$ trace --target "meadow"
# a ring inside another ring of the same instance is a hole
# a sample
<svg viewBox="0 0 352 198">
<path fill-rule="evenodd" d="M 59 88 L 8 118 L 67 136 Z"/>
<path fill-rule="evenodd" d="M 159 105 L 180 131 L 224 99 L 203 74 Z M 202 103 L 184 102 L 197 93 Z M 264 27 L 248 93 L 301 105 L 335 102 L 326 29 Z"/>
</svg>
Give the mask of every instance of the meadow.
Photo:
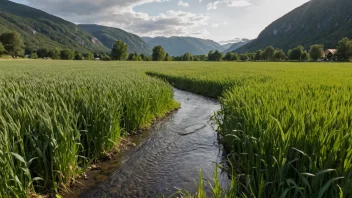
<svg viewBox="0 0 352 198">
<path fill-rule="evenodd" d="M 173 99 L 173 88 L 161 80 L 148 77 L 144 74 L 129 68 L 129 64 L 110 63 L 102 65 L 96 62 L 46 61 L 0 61 L 0 68 L 0 192 L 1 197 L 27 197 L 34 194 L 43 194 L 54 193 L 69 187 L 76 177 L 93 161 L 110 151 L 118 142 L 121 136 L 126 135 L 147 126 L 156 118 L 162 116 L 179 106 Z"/>
<path fill-rule="evenodd" d="M 178 106 L 173 99 L 172 86 L 206 96 L 220 99 L 222 108 L 214 117 L 219 125 L 218 131 L 221 136 L 220 141 L 229 153 L 230 174 L 233 179 L 230 191 L 222 191 L 216 184 L 213 197 L 352 197 L 352 105 L 352 68 L 350 63 L 310 63 L 230 62 L 114 62 L 25 60 L 27 61 L 0 61 L 0 155 L 0 195 L 9 194 L 13 197 L 22 197 L 32 193 L 41 193 L 66 188 L 83 169 L 102 154 L 112 149 L 118 142 L 121 135 L 125 135 L 151 123 L 154 118 L 163 115 Z M 204 197 L 200 191 L 198 197 Z"/>
<path fill-rule="evenodd" d="M 237 63 L 233 64 L 223 63 L 205 63 L 201 65 L 185 65 L 152 72 L 148 74 L 166 79 L 176 87 L 211 97 L 220 97 L 222 108 L 216 115 L 219 126 L 218 130 L 221 135 L 221 142 L 229 153 L 229 159 L 232 165 L 233 182 L 231 192 L 226 197 L 352 197 L 352 118 L 352 68 L 350 63 Z M 217 190 L 217 197 L 226 196 Z"/>
</svg>

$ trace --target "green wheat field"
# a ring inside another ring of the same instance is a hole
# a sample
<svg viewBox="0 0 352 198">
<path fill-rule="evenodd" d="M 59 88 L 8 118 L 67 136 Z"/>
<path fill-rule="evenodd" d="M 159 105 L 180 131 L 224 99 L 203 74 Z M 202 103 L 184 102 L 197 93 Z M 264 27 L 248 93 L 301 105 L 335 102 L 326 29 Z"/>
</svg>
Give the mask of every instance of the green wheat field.
<svg viewBox="0 0 352 198">
<path fill-rule="evenodd" d="M 126 62 L 26 60 L 11 61 L 2 60 L 0 67 L 0 195 L 7 194 L 11 197 L 22 197 L 59 191 L 67 188 L 84 169 L 95 160 L 118 144 L 120 137 L 147 126 L 156 118 L 162 116 L 178 107 L 178 103 L 173 100 L 173 87 L 214 98 L 220 98 L 221 110 L 213 117 L 219 124 L 220 141 L 229 153 L 229 163 L 232 168 L 229 173 L 232 177 L 231 189 L 221 189 L 218 185 L 214 185 L 214 197 L 352 197 L 352 63 L 330 63 L 230 62 Z M 201 183 L 196 197 L 202 198 L 206 195 L 201 190 Z"/>
</svg>

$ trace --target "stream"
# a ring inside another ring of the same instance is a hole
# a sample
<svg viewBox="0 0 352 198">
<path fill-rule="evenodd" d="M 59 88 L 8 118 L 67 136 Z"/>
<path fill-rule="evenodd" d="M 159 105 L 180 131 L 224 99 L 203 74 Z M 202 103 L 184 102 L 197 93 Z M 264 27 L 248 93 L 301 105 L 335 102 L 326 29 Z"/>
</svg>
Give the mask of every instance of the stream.
<svg viewBox="0 0 352 198">
<path fill-rule="evenodd" d="M 123 156 L 119 160 L 119 168 L 115 170 L 103 183 L 77 196 L 85 198 L 92 197 L 96 198 L 109 197 L 156 197 L 161 195 L 170 196 L 180 189 L 195 193 L 199 182 L 199 175 L 200 169 L 202 170 L 206 192 L 211 196 L 211 189 L 208 183 L 212 181 L 216 164 L 224 164 L 225 160 L 221 147 L 218 143 L 217 134 L 214 129 L 216 125 L 209 119 L 220 109 L 220 105 L 218 101 L 175 89 L 174 98 L 181 104 L 181 108 L 151 127 L 147 137 L 127 155 Z M 225 187 L 229 184 L 227 173 L 222 173 L 218 170 L 221 184 Z"/>
</svg>

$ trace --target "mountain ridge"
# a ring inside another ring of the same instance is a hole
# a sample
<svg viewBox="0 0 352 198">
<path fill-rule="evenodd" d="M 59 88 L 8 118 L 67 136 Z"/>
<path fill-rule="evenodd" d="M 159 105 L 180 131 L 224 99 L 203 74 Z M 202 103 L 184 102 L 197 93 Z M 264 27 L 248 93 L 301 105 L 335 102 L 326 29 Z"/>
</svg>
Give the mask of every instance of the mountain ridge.
<svg viewBox="0 0 352 198">
<path fill-rule="evenodd" d="M 179 37 L 181 36 L 173 36 L 169 37 L 142 37 L 143 40 L 149 45 L 153 47 L 159 45 L 161 45 L 165 50 L 167 52 L 172 56 L 179 56 L 184 54 L 188 52 L 194 55 L 203 55 L 208 54 L 210 50 L 216 50 L 220 51 L 220 52 L 225 50 L 225 48 L 218 43 L 212 40 L 208 39 L 202 39 L 193 37 L 185 36 Z"/>
<path fill-rule="evenodd" d="M 232 52 L 245 45 L 252 41 L 252 40 L 247 39 L 243 39 L 238 42 L 234 43 L 232 43 L 231 46 L 227 48 L 227 49 L 223 51 L 223 53 Z"/>
<path fill-rule="evenodd" d="M 92 24 L 79 24 L 78 26 L 91 34 L 103 43 L 107 48 L 111 49 L 116 41 L 117 40 L 121 40 L 125 42 L 128 46 L 128 49 L 129 53 L 138 53 L 148 55 L 152 54 L 152 50 L 150 46 L 141 38 L 137 35 L 123 30 L 118 28 L 104 26 L 100 25 Z"/>
<path fill-rule="evenodd" d="M 76 25 L 70 22 L 35 8 L 5 0 L 0 0 L 0 33 L 11 31 L 17 31 L 23 37 L 26 47 L 26 53 L 43 48 L 67 48 L 83 52 L 93 52 L 98 51 L 103 52 L 107 52 L 108 50 L 100 41 L 90 34 L 80 28 Z"/>
<path fill-rule="evenodd" d="M 312 0 L 296 8 L 275 21 L 268 26 L 259 34 L 258 38 L 234 51 L 241 53 L 250 52 L 265 48 L 270 45 L 276 48 L 280 48 L 286 51 L 299 45 L 303 45 L 307 50 L 311 44 L 323 44 L 327 48 L 335 48 L 339 40 L 344 37 L 352 37 L 352 1 L 348 0 Z"/>
</svg>

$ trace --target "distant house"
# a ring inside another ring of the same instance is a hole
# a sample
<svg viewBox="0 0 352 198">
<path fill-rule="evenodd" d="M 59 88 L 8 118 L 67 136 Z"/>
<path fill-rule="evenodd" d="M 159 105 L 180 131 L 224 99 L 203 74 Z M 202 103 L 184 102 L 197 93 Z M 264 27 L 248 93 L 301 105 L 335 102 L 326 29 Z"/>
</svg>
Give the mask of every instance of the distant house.
<svg viewBox="0 0 352 198">
<path fill-rule="evenodd" d="M 337 49 L 328 49 L 326 50 L 325 51 L 325 59 L 328 60 L 336 60 L 336 57 Z"/>
</svg>

